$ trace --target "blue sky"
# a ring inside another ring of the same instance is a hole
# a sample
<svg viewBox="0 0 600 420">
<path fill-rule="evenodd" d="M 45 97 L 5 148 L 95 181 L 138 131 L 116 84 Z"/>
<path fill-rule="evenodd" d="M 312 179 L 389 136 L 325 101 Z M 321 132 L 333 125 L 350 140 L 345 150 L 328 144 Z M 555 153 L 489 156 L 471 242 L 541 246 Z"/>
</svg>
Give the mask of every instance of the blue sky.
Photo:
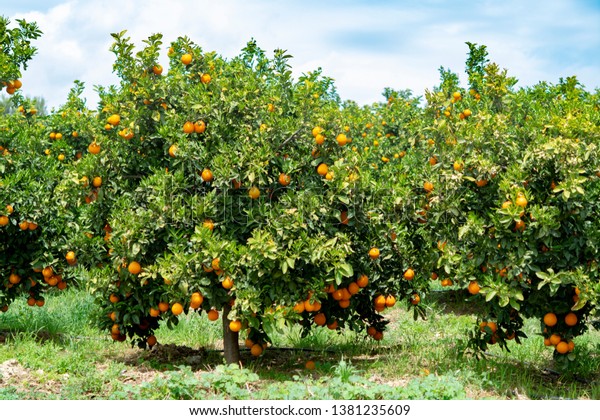
<svg viewBox="0 0 600 420">
<path fill-rule="evenodd" d="M 600 87 L 600 0 L 468 0 L 408 0 L 404 1 L 380 0 L 306 0 L 302 1 L 232 0 L 107 0 L 97 1 L 75 0 L 23 1 L 5 4 L 0 13 L 14 21 L 18 18 L 36 21 L 45 34 L 35 43 L 39 50 L 23 77 L 25 95 L 44 96 L 51 107 L 63 104 L 74 79 L 85 81 L 88 106 L 94 107 L 97 99 L 92 86 L 116 83 L 116 78 L 112 73 L 113 55 L 108 51 L 111 41 L 110 33 L 126 29 L 136 43 L 156 32 L 162 33 L 166 44 L 182 35 L 187 35 L 206 50 L 216 51 L 225 57 L 235 56 L 250 38 L 255 38 L 260 46 L 269 53 L 276 48 L 286 49 L 294 57 L 291 62 L 295 75 L 321 67 L 325 75 L 334 78 L 341 97 L 365 104 L 381 100 L 383 88 L 410 89 L 418 96 L 438 83 L 440 65 L 457 72 L 465 84 L 464 63 L 468 49 L 464 41 L 487 45 L 490 58 L 518 79 L 521 86 L 534 84 L 542 80 L 555 83 L 562 77 L 576 75 L 589 90 Z M 162 63 L 167 63 L 166 46 Z"/>
</svg>

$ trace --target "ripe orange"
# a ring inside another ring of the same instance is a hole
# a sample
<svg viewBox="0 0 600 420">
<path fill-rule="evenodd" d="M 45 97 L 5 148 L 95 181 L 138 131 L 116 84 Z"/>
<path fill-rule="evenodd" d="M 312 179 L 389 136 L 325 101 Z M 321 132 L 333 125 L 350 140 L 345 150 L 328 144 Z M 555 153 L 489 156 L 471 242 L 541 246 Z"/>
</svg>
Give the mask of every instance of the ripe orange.
<svg viewBox="0 0 600 420">
<path fill-rule="evenodd" d="M 472 111 L 469 109 L 465 109 L 463 112 L 464 117 L 467 118 L 471 116 L 472 115 Z"/>
<path fill-rule="evenodd" d="M 517 231 L 522 232 L 525 230 L 526 226 L 525 222 L 522 220 L 518 220 L 515 224 L 514 229 L 515 233 Z"/>
<path fill-rule="evenodd" d="M 211 262 L 211 266 L 213 270 L 219 270 L 220 268 L 220 258 L 216 257 L 218 258 L 214 258 Z"/>
<path fill-rule="evenodd" d="M 291 177 L 287 174 L 283 173 L 282 172 L 279 176 L 278 180 L 279 184 L 283 186 L 287 186 L 289 185 L 291 181 Z"/>
<path fill-rule="evenodd" d="M 311 360 L 308 360 L 305 364 L 305 368 L 308 370 L 315 370 L 316 366 L 315 362 Z"/>
<path fill-rule="evenodd" d="M 562 341 L 560 335 L 555 333 L 556 334 L 552 334 L 549 338 L 550 343 L 555 346 Z"/>
<path fill-rule="evenodd" d="M 241 321 L 237 320 L 231 320 L 229 324 L 229 329 L 233 332 L 238 332 L 241 330 L 242 326 L 242 325 Z"/>
<path fill-rule="evenodd" d="M 42 274 L 44 278 L 48 278 L 52 276 L 54 273 L 53 268 L 49 266 L 47 266 L 42 270 Z"/>
<path fill-rule="evenodd" d="M 342 299 L 338 301 L 339 306 L 344 309 L 349 307 L 351 302 L 347 299 Z"/>
<path fill-rule="evenodd" d="M 321 312 L 316 314 L 313 319 L 316 325 L 320 326 L 324 326 L 326 323 L 326 318 L 325 314 Z"/>
<path fill-rule="evenodd" d="M 250 350 L 252 355 L 256 357 L 260 356 L 263 352 L 263 347 L 262 345 L 257 343 L 252 346 Z"/>
<path fill-rule="evenodd" d="M 578 321 L 577 315 L 575 313 L 571 312 L 565 316 L 565 323 L 567 326 L 571 326 L 571 327 L 576 325 Z"/>
<path fill-rule="evenodd" d="M 304 301 L 300 301 L 294 305 L 293 310 L 294 312 L 299 314 L 305 311 L 305 306 Z"/>
<path fill-rule="evenodd" d="M 222 287 L 228 290 L 232 288 L 234 284 L 232 279 L 228 276 L 227 275 L 221 283 Z"/>
<path fill-rule="evenodd" d="M 464 166 L 461 162 L 457 161 L 455 161 L 453 165 L 453 168 L 454 170 L 459 172 L 462 171 L 462 170 Z"/>
<path fill-rule="evenodd" d="M 177 144 L 173 144 L 169 147 L 168 152 L 169 156 L 174 158 L 175 156 L 176 158 L 176 153 L 178 148 Z"/>
<path fill-rule="evenodd" d="M 114 114 L 107 118 L 108 125 L 109 124 L 112 126 L 117 126 L 120 122 L 121 119 L 119 115 L 118 114 Z"/>
<path fill-rule="evenodd" d="M 248 193 L 249 197 L 254 200 L 259 198 L 260 194 L 260 190 L 255 186 L 253 186 L 249 189 Z"/>
<path fill-rule="evenodd" d="M 163 67 L 159 64 L 157 64 L 152 67 L 153 74 L 154 73 L 156 75 L 161 75 L 163 71 Z"/>
<path fill-rule="evenodd" d="M 159 309 L 155 308 L 150 308 L 149 311 L 149 315 L 152 317 L 158 317 L 160 315 L 161 311 Z"/>
<path fill-rule="evenodd" d="M 158 309 L 162 312 L 166 312 L 168 311 L 170 306 L 169 303 L 162 301 L 158 303 Z"/>
<path fill-rule="evenodd" d="M 29 222 L 25 220 L 19 223 L 19 228 L 24 231 L 29 229 Z"/>
<path fill-rule="evenodd" d="M 312 130 L 311 132 L 313 136 L 314 137 L 315 137 L 321 133 L 323 129 L 321 127 L 317 126 L 315 126 Z"/>
<path fill-rule="evenodd" d="M 208 84 L 209 82 L 210 84 L 211 78 L 210 74 L 206 73 L 203 73 L 201 77 L 201 82 L 204 84 Z"/>
<path fill-rule="evenodd" d="M 474 295 L 479 293 L 480 289 L 480 287 L 477 281 L 471 281 L 468 286 L 468 290 L 470 294 Z"/>
<path fill-rule="evenodd" d="M 386 302 L 386 297 L 382 295 L 379 295 L 375 297 L 374 301 L 374 305 L 379 307 L 384 306 L 385 308 Z"/>
<path fill-rule="evenodd" d="M 385 299 L 385 303 L 386 307 L 393 307 L 396 303 L 396 298 L 392 295 L 388 295 Z"/>
<path fill-rule="evenodd" d="M 515 202 L 516 205 L 523 208 L 527 206 L 528 202 L 523 193 L 519 193 Z"/>
<path fill-rule="evenodd" d="M 338 321 L 336 320 L 332 320 L 334 321 L 328 324 L 327 323 L 327 328 L 331 330 L 335 330 L 338 329 Z"/>
<path fill-rule="evenodd" d="M 275 110 L 275 106 L 271 103 L 270 102 L 267 106 L 267 111 L 270 112 L 274 112 Z"/>
<path fill-rule="evenodd" d="M 486 179 L 479 179 L 481 180 L 476 180 L 475 182 L 478 187 L 483 187 L 487 185 L 488 184 L 488 180 Z"/>
<path fill-rule="evenodd" d="M 69 265 L 74 265 L 76 262 L 76 256 L 74 252 L 73 251 L 69 251 L 66 255 L 66 260 Z"/>
<path fill-rule="evenodd" d="M 183 313 L 183 308 L 182 304 L 178 303 L 174 303 L 171 308 L 172 313 L 176 316 L 181 315 L 179 314 Z"/>
<path fill-rule="evenodd" d="M 373 260 L 379 258 L 380 254 L 380 252 L 378 248 L 374 247 L 369 250 L 369 257 Z"/>
<path fill-rule="evenodd" d="M 9 282 L 14 285 L 14 284 L 18 284 L 21 280 L 21 277 L 17 274 L 15 273 L 11 273 L 9 277 Z"/>
<path fill-rule="evenodd" d="M 461 99 L 461 93 L 457 91 L 453 92 L 453 96 L 452 94 L 453 99 L 457 101 Z"/>
<path fill-rule="evenodd" d="M 554 327 L 557 323 L 558 322 L 557 317 L 554 313 L 551 312 L 544 315 L 543 320 L 544 324 L 549 327 Z"/>
<path fill-rule="evenodd" d="M 324 143 L 325 139 L 325 138 L 323 134 L 317 134 L 315 137 L 315 141 L 317 145 L 322 145 Z"/>
<path fill-rule="evenodd" d="M 418 305 L 420 303 L 421 299 L 419 295 L 415 293 L 411 297 L 411 304 L 416 305 Z"/>
<path fill-rule="evenodd" d="M 372 337 L 373 336 L 374 336 L 377 331 L 375 327 L 373 326 L 369 326 L 367 329 L 367 334 Z"/>
<path fill-rule="evenodd" d="M 350 294 L 350 295 L 354 295 L 358 293 L 360 290 L 360 288 L 356 282 L 352 282 L 348 285 L 347 289 Z"/>
<path fill-rule="evenodd" d="M 136 261 L 131 261 L 128 266 L 128 270 L 131 274 L 136 275 L 140 273 L 141 271 L 141 265 Z"/>
<path fill-rule="evenodd" d="M 90 153 L 95 155 L 99 153 L 101 149 L 100 145 L 93 141 L 88 147 L 89 154 Z"/>
<path fill-rule="evenodd" d="M 569 353 L 569 347 L 568 343 L 564 341 L 560 341 L 557 345 L 556 343 L 556 351 L 561 354 L 566 354 L 568 351 Z"/>
<path fill-rule="evenodd" d="M 206 168 L 202 171 L 201 176 L 204 182 L 211 182 L 215 179 L 211 170 L 207 168 Z"/>
<path fill-rule="evenodd" d="M 188 65 L 192 62 L 192 54 L 188 53 L 181 55 L 181 62 L 185 65 L 187 66 Z"/>
<path fill-rule="evenodd" d="M 318 165 L 317 169 L 317 173 L 322 176 L 328 175 L 327 174 L 329 170 L 328 165 L 324 163 L 322 163 Z"/>
<path fill-rule="evenodd" d="M 219 317 L 219 313 L 216 309 L 212 309 L 208 311 L 207 316 L 210 321 L 216 321 Z"/>
<path fill-rule="evenodd" d="M 201 120 L 194 123 L 194 129 L 195 133 L 201 134 L 205 132 L 206 128 L 206 123 L 203 121 Z"/>
<path fill-rule="evenodd" d="M 186 134 L 190 134 L 195 132 L 195 128 L 193 123 L 189 121 L 186 121 L 183 126 L 183 132 Z"/>
<path fill-rule="evenodd" d="M 375 339 L 377 341 L 381 341 L 383 338 L 383 332 L 381 331 L 376 331 L 374 335 L 373 334 L 373 339 Z"/>
<path fill-rule="evenodd" d="M 568 351 L 571 352 L 573 351 L 575 347 L 575 343 L 572 341 L 570 341 L 566 344 L 568 344 Z"/>
<path fill-rule="evenodd" d="M 153 335 L 152 335 L 148 337 L 146 341 L 149 346 L 152 347 L 156 345 L 157 344 L 157 340 L 155 336 Z"/>
<path fill-rule="evenodd" d="M 368 278 L 365 274 L 361 274 L 356 281 L 356 283 L 359 287 L 363 288 L 367 286 L 369 281 L 368 282 Z"/>
<path fill-rule="evenodd" d="M 347 136 L 344 134 L 342 133 L 337 135 L 336 140 L 337 141 L 339 146 L 345 146 L 348 142 Z"/>
<path fill-rule="evenodd" d="M 92 181 L 92 185 L 97 188 L 101 186 L 102 184 L 102 178 L 98 176 L 96 177 L 94 177 Z"/>
<path fill-rule="evenodd" d="M 412 268 L 408 268 L 405 272 L 403 276 L 407 281 L 410 281 L 414 279 L 415 273 L 413 269 Z"/>
<path fill-rule="evenodd" d="M 426 181 L 423 185 L 424 190 L 428 193 L 432 192 L 434 189 L 434 185 L 430 181 Z"/>
<path fill-rule="evenodd" d="M 202 304 L 204 299 L 202 294 L 198 292 L 194 292 L 191 296 L 190 307 L 193 309 L 199 309 Z"/>
<path fill-rule="evenodd" d="M 210 219 L 205 219 L 203 222 L 202 226 L 207 229 L 211 231 L 215 230 L 214 229 L 214 222 Z"/>
<path fill-rule="evenodd" d="M 0 218 L 0 226 L 7 226 L 9 223 L 9 218 L 7 216 L 3 215 L 1 215 Z"/>
</svg>

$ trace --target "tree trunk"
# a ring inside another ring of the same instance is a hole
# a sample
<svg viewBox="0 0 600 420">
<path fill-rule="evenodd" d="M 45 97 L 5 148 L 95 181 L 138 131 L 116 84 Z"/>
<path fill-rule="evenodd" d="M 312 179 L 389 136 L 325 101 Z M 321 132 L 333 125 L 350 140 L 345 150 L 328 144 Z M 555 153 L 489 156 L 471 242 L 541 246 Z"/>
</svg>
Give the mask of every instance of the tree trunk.
<svg viewBox="0 0 600 420">
<path fill-rule="evenodd" d="M 227 364 L 239 364 L 240 360 L 239 341 L 239 332 L 232 332 L 229 328 L 229 324 L 228 315 L 231 309 L 229 305 L 225 305 L 223 310 L 223 314 L 222 318 L 223 322 L 223 333 L 224 355 L 225 360 Z"/>
</svg>

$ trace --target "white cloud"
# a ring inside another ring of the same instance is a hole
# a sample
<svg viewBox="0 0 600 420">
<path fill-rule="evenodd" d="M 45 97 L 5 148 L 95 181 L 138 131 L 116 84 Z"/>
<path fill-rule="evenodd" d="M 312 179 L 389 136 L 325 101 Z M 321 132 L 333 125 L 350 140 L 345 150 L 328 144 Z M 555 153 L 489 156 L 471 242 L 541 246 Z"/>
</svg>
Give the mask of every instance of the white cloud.
<svg viewBox="0 0 600 420">
<path fill-rule="evenodd" d="M 185 34 L 206 50 L 214 50 L 226 57 L 235 56 L 251 37 L 270 54 L 276 48 L 286 49 L 294 57 L 291 62 L 296 75 L 321 67 L 325 75 L 334 78 L 341 97 L 367 103 L 381 100 L 382 88 L 411 89 L 418 96 L 439 82 L 438 67 L 443 66 L 460 74 L 462 83 L 467 83 L 463 71 L 467 50 L 465 40 L 487 45 L 490 57 L 526 85 L 545 80 L 556 82 L 560 76 L 576 75 L 590 89 L 600 85 L 600 33 L 596 30 L 600 12 L 581 1 L 525 2 L 516 0 L 475 2 L 458 0 L 451 3 L 429 0 L 400 2 L 378 1 L 321 1 L 285 2 L 229 0 L 220 1 L 108 0 L 100 2 L 66 0 L 61 4 L 33 12 L 24 8 L 10 18 L 24 17 L 37 22 L 45 34 L 35 44 L 40 49 L 23 78 L 25 95 L 44 96 L 51 107 L 63 103 L 74 79 L 85 81 L 89 107 L 94 107 L 97 98 L 93 92 L 93 85 L 106 85 L 118 82 L 112 71 L 113 55 L 108 50 L 112 40 L 110 33 L 127 29 L 132 40 L 141 48 L 141 41 L 156 32 L 162 33 L 166 44 Z"/>
</svg>

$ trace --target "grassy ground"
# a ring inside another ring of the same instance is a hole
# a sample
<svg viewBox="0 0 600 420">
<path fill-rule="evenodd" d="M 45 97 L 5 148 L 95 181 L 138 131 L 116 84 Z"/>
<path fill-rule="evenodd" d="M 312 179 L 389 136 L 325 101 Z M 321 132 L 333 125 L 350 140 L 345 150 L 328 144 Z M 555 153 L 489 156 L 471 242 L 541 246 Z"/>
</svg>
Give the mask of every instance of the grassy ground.
<svg viewBox="0 0 600 420">
<path fill-rule="evenodd" d="M 520 345 L 512 344 L 510 354 L 493 347 L 484 360 L 464 355 L 466 330 L 472 328 L 475 316 L 459 297 L 446 293 L 437 295 L 430 305 L 427 320 L 413 321 L 412 314 L 399 307 L 385 314 L 393 321 L 383 341 L 377 344 L 351 332 L 340 334 L 322 328 L 303 338 L 295 327 L 276 337 L 273 346 L 258 360 L 243 351 L 243 369 L 222 366 L 222 355 L 219 349 L 220 323 L 210 323 L 203 317 L 191 315 L 182 320 L 176 330 L 158 330 L 157 337 L 161 344 L 151 351 L 133 349 L 125 343 L 114 343 L 90 325 L 90 315 L 94 309 L 93 301 L 85 292 L 70 290 L 48 298 L 43 308 L 29 308 L 23 303 L 15 303 L 6 314 L 0 314 L 0 399 L 88 399 L 259 398 L 388 399 L 411 398 L 457 399 L 461 398 L 524 399 L 600 399 L 600 332 L 591 331 L 576 340 L 577 365 L 568 373 L 560 374 L 553 366 L 551 352 L 537 335 L 538 322 L 526 322 L 527 339 Z M 313 371 L 305 370 L 304 365 L 308 359 L 315 360 L 317 368 Z"/>
</svg>

